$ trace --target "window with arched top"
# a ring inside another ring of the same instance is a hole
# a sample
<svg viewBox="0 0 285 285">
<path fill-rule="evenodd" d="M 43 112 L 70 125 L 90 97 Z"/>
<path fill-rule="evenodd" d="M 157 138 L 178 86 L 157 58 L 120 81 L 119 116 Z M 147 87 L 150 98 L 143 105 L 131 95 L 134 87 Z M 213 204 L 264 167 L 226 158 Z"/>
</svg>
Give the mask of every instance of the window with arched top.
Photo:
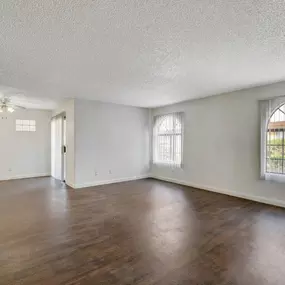
<svg viewBox="0 0 285 285">
<path fill-rule="evenodd" d="M 153 163 L 155 164 L 168 165 L 174 167 L 181 167 L 182 163 L 182 152 L 183 130 L 183 118 L 182 113 L 175 113 L 159 116 L 154 117 L 153 140 Z"/>
<path fill-rule="evenodd" d="M 285 128 L 285 103 L 274 110 L 270 117 L 267 125 L 266 148 L 266 173 L 285 174 L 285 153 L 284 155 L 285 147 L 285 134 L 284 136 Z"/>
<path fill-rule="evenodd" d="M 260 175 L 261 179 L 277 181 L 278 182 L 285 182 L 285 96 L 284 96 L 266 100 L 262 100 L 259 102 L 260 108 L 260 125 L 261 129 L 260 158 Z"/>
</svg>

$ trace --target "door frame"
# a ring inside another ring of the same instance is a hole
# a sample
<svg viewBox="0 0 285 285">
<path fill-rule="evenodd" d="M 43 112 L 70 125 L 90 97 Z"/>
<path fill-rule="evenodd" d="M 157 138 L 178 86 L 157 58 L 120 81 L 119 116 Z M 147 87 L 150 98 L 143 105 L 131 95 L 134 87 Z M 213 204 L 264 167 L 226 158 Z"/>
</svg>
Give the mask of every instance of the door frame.
<svg viewBox="0 0 285 285">
<path fill-rule="evenodd" d="M 66 113 L 64 112 L 62 112 L 52 117 L 51 120 L 61 117 L 61 134 L 60 132 L 61 140 L 60 152 L 61 154 L 60 160 L 61 168 L 60 181 L 65 182 L 66 176 L 66 155 L 67 150 L 66 143 L 66 128 L 67 130 L 66 123 Z M 51 160 L 52 162 L 52 157 Z"/>
</svg>

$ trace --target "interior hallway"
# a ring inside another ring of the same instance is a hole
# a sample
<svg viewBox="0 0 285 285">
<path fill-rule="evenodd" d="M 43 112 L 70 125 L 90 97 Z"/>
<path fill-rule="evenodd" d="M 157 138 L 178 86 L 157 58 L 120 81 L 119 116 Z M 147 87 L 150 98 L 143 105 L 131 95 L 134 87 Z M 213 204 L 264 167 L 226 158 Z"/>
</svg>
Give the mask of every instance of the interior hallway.
<svg viewBox="0 0 285 285">
<path fill-rule="evenodd" d="M 44 285 L 71 284 L 211 284 L 247 284 L 251 285 L 284 284 L 285 276 L 285 211 L 281 209 L 227 196 L 149 179 L 77 190 L 67 189 L 50 177 L 0 182 L 0 284 Z"/>
</svg>

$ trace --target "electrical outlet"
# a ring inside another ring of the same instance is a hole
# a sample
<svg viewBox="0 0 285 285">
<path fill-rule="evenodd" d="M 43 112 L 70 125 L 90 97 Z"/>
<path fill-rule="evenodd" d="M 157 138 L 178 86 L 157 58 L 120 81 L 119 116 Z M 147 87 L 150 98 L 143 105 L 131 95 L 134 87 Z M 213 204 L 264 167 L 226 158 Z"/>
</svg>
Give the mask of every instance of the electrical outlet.
<svg viewBox="0 0 285 285">
<path fill-rule="evenodd" d="M 95 171 L 94 174 L 96 177 L 98 174 L 98 172 Z"/>
<path fill-rule="evenodd" d="M 109 174 L 112 174 L 112 172 L 113 171 L 109 170 Z"/>
<path fill-rule="evenodd" d="M 10 168 L 7 170 L 10 172 L 13 170 Z"/>
</svg>

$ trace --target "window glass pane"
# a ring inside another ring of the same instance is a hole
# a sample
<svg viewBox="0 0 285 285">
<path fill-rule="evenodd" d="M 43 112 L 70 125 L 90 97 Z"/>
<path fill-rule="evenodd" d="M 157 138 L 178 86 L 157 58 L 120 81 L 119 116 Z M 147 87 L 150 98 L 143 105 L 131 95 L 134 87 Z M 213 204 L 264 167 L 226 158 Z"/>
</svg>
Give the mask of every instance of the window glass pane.
<svg viewBox="0 0 285 285">
<path fill-rule="evenodd" d="M 173 114 L 159 116 L 156 118 L 154 128 L 154 138 L 153 159 L 154 163 L 156 162 L 161 163 L 165 163 L 171 165 L 181 165 L 182 149 L 181 143 L 182 141 L 182 118 L 181 113 L 175 113 Z"/>
<path fill-rule="evenodd" d="M 285 159 L 284 150 L 285 146 L 284 145 L 285 120 L 285 116 L 284 112 L 285 106 L 283 105 L 276 110 L 272 115 L 268 124 L 267 133 L 267 138 L 266 145 L 267 143 L 266 152 L 266 171 L 271 173 L 275 173 L 284 174 L 284 157 Z"/>
<path fill-rule="evenodd" d="M 173 118 L 171 117 L 165 117 L 161 122 L 158 128 L 158 132 L 159 134 L 163 134 L 172 133 L 173 131 Z"/>
<path fill-rule="evenodd" d="M 158 141 L 158 160 L 160 161 L 169 162 L 171 159 L 171 147 L 170 136 L 165 136 L 159 136 Z"/>
<path fill-rule="evenodd" d="M 282 175 L 283 171 L 283 167 L 282 169 L 283 164 L 283 160 L 281 159 L 267 159 L 267 163 L 266 168 L 267 166 L 267 172 L 274 173 L 281 173 Z"/>
<path fill-rule="evenodd" d="M 267 158 L 276 159 L 282 159 L 284 158 L 283 147 L 282 145 L 272 145 L 267 147 Z"/>
<path fill-rule="evenodd" d="M 268 133 L 268 137 L 267 139 L 268 145 L 283 145 L 283 131 L 269 131 Z"/>
<path fill-rule="evenodd" d="M 176 132 L 181 132 L 181 127 L 182 129 L 181 122 L 177 119 L 175 119 L 175 123 L 174 127 Z"/>
<path fill-rule="evenodd" d="M 175 138 L 175 144 L 174 142 L 175 147 L 174 154 L 174 161 L 179 164 L 181 163 L 182 146 L 181 141 L 181 135 L 175 135 L 174 140 Z"/>
<path fill-rule="evenodd" d="M 22 126 L 20 125 L 16 125 L 16 131 L 22 131 Z"/>
<path fill-rule="evenodd" d="M 17 119 L 16 122 L 16 131 L 34 132 L 36 131 L 36 121 L 34 120 L 23 120 Z"/>
</svg>

